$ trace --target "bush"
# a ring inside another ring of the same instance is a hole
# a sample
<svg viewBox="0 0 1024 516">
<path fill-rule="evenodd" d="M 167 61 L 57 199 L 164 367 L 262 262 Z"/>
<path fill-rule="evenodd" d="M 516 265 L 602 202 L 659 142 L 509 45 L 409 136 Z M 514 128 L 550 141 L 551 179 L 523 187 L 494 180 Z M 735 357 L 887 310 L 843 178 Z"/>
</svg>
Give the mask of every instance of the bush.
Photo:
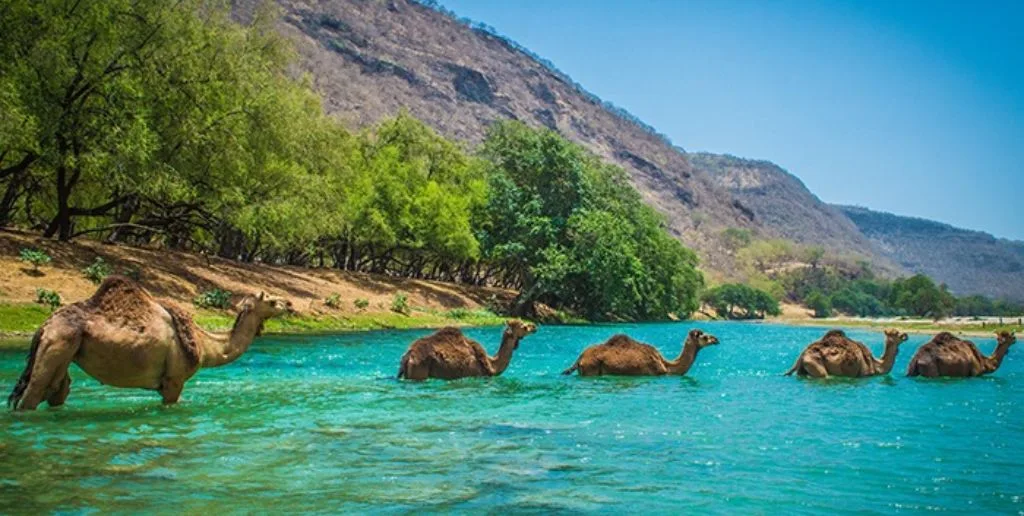
<svg viewBox="0 0 1024 516">
<path fill-rule="evenodd" d="M 202 308 L 227 309 L 232 307 L 231 302 L 232 294 L 230 291 L 214 288 L 200 293 L 193 301 L 196 306 Z"/>
<path fill-rule="evenodd" d="M 370 303 L 367 299 L 361 298 L 356 298 L 353 303 L 355 307 L 359 310 L 364 310 L 368 307 Z"/>
<path fill-rule="evenodd" d="M 763 318 L 767 315 L 779 315 L 781 311 L 777 301 L 767 292 L 742 284 L 724 284 L 707 291 L 702 297 L 702 301 L 713 307 L 719 317 L 730 319 L 748 319 Z"/>
<path fill-rule="evenodd" d="M 20 252 L 20 260 L 28 263 L 32 265 L 34 271 L 38 271 L 40 266 L 48 263 L 51 261 L 51 257 L 45 252 L 35 249 L 23 248 Z"/>
<path fill-rule="evenodd" d="M 122 270 L 122 274 L 136 281 L 141 281 L 141 270 L 137 265 L 133 265 Z"/>
<path fill-rule="evenodd" d="M 471 311 L 465 308 L 455 308 L 448 311 L 446 315 L 450 318 L 455 319 L 464 319 L 470 316 L 472 313 Z"/>
<path fill-rule="evenodd" d="M 339 294 L 333 293 L 323 301 L 325 305 L 330 308 L 336 309 L 340 308 L 341 304 L 341 299 Z"/>
<path fill-rule="evenodd" d="M 805 299 L 806 306 L 814 311 L 814 317 L 817 318 L 831 317 L 831 303 L 829 298 L 820 291 L 814 290 Z"/>
<path fill-rule="evenodd" d="M 62 299 L 59 293 L 55 291 L 41 288 L 36 289 L 36 303 L 45 305 L 50 307 L 51 311 L 55 310 L 62 305 Z"/>
<path fill-rule="evenodd" d="M 99 284 L 105 278 L 111 274 L 111 267 L 101 257 L 97 257 L 94 262 L 82 271 L 85 277 L 95 284 Z"/>
<path fill-rule="evenodd" d="M 408 315 L 411 311 L 410 307 L 408 303 L 408 296 L 404 293 L 397 293 L 392 300 L 391 306 L 391 310 L 395 312 Z"/>
</svg>

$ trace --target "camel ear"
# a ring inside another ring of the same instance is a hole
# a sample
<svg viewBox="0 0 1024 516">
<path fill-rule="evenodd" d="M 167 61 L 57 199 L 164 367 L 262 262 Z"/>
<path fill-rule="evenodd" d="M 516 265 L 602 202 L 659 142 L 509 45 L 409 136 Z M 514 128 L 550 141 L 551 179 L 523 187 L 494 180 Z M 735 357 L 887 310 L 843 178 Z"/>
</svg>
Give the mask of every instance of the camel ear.
<svg viewBox="0 0 1024 516">
<path fill-rule="evenodd" d="M 703 333 L 702 331 L 698 329 L 694 329 L 689 332 L 689 336 L 693 338 L 696 338 L 700 337 Z"/>
<path fill-rule="evenodd" d="M 259 301 L 263 301 L 265 297 L 265 292 L 261 291 L 259 295 L 258 294 L 258 299 Z"/>
</svg>

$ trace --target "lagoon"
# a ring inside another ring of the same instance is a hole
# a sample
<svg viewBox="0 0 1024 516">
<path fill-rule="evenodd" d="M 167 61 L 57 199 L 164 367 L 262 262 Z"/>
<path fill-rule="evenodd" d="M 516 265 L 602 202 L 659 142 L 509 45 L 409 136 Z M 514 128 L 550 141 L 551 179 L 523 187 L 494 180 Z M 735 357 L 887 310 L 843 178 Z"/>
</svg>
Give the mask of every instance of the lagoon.
<svg viewBox="0 0 1024 516">
<path fill-rule="evenodd" d="M 73 388 L 65 408 L 0 414 L 0 509 L 13 512 L 250 512 L 295 511 L 318 512 L 620 512 L 829 512 L 946 510 L 1020 513 L 1024 508 L 1024 352 L 1012 350 L 1000 370 L 986 378 L 929 380 L 903 377 L 908 360 L 928 336 L 914 335 L 902 346 L 893 375 L 868 379 L 816 381 L 782 376 L 805 345 L 821 336 L 825 329 L 748 323 L 683 323 L 544 327 L 523 341 L 506 373 L 499 378 L 411 383 L 393 379 L 407 344 L 430 331 L 387 331 L 315 336 L 270 336 L 259 339 L 241 360 L 219 369 L 201 371 L 185 388 L 182 404 L 164 408 L 156 393 L 103 387 L 73 366 Z M 560 376 L 584 347 L 623 331 L 675 357 L 688 330 L 696 326 L 717 335 L 723 343 L 703 351 L 686 378 L 581 378 Z M 24 350 L 0 350 L 0 387 L 6 396 L 24 366 Z M 501 336 L 500 327 L 465 330 L 493 353 Z M 882 334 L 857 330 L 848 333 L 881 354 Z M 974 339 L 985 354 L 995 348 L 994 338 Z"/>
</svg>

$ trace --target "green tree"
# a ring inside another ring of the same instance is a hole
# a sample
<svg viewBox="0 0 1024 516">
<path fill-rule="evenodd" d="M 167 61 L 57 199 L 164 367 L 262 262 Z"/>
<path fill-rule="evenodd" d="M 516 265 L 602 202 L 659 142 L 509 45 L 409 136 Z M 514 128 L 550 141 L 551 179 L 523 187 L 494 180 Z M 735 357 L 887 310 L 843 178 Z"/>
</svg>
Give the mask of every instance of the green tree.
<svg viewBox="0 0 1024 516">
<path fill-rule="evenodd" d="M 814 318 L 821 318 L 830 317 L 832 307 L 828 296 L 827 296 L 818 290 L 814 290 L 806 297 L 805 302 L 807 307 L 814 311 Z"/>
<path fill-rule="evenodd" d="M 724 284 L 706 291 L 702 297 L 703 302 L 711 306 L 719 317 L 730 319 L 761 319 L 768 315 L 780 315 L 781 311 L 778 302 L 768 293 L 743 284 Z"/>
</svg>

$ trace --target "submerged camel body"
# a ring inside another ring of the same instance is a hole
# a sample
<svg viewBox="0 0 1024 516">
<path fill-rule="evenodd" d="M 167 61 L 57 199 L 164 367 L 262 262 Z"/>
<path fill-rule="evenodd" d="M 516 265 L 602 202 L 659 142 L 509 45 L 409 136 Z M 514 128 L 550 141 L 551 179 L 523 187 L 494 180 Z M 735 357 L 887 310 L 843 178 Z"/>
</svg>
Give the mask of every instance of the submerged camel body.
<svg viewBox="0 0 1024 516">
<path fill-rule="evenodd" d="M 159 304 L 150 294 L 128 278 L 112 275 L 105 280 L 90 299 L 63 307 L 51 315 L 34 335 L 24 371 L 8 399 L 8 405 L 14 409 L 32 410 L 44 399 L 51 406 L 63 405 L 70 391 L 69 367 L 72 362 L 103 384 L 118 387 L 158 390 L 165 403 L 177 403 L 185 382 L 201 368 L 224 365 L 235 360 L 246 351 L 266 319 L 291 311 L 291 302 L 251 296 L 242 301 L 233 329 L 225 334 L 208 333 L 197 327 L 188 315 L 178 308 Z"/>
<path fill-rule="evenodd" d="M 830 330 L 822 339 L 811 344 L 802 352 L 791 369 L 785 374 L 823 378 L 831 376 L 850 377 L 863 377 L 888 374 L 894 365 L 899 345 L 907 340 L 908 334 L 887 328 L 885 332 L 885 349 L 881 359 L 876 359 L 863 343 L 850 339 L 840 330 Z"/>
<path fill-rule="evenodd" d="M 416 340 L 402 357 L 398 377 L 413 380 L 424 380 L 428 378 L 451 379 L 500 375 L 509 365 L 512 355 L 522 338 L 536 331 L 536 325 L 515 320 L 507 323 L 498 352 L 494 357 L 490 357 L 479 343 L 464 336 L 458 328 L 450 327 L 444 328 L 429 336 Z"/>
<path fill-rule="evenodd" d="M 990 374 L 999 368 L 1009 349 L 1017 341 L 1014 332 L 997 332 L 997 347 L 990 357 L 983 356 L 973 342 L 960 339 L 948 332 L 943 332 L 937 335 L 930 341 L 919 348 L 910 361 L 907 376 L 942 377 L 969 377 Z"/>
<path fill-rule="evenodd" d="M 566 376 L 578 371 L 581 376 L 615 375 L 638 376 L 685 375 L 693 365 L 699 350 L 719 343 L 718 338 L 698 330 L 691 330 L 685 342 L 680 355 L 674 360 L 665 359 L 657 349 L 647 344 L 635 340 L 624 334 L 615 335 L 603 343 L 591 346 L 584 350 L 573 365 L 562 373 Z"/>
</svg>

